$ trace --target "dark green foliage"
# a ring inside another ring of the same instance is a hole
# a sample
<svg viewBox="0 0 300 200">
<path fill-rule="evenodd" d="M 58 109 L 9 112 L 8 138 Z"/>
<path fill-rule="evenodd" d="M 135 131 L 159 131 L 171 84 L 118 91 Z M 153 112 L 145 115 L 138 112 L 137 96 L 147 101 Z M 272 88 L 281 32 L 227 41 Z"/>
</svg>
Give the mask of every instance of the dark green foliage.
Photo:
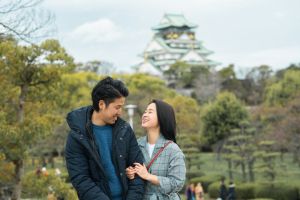
<svg viewBox="0 0 300 200">
<path fill-rule="evenodd" d="M 225 176 L 221 175 L 210 175 L 206 176 L 198 177 L 190 179 L 190 183 L 194 183 L 195 185 L 199 182 L 200 182 L 203 188 L 204 192 L 208 192 L 208 186 L 213 183 L 218 181 L 226 179 L 225 178 Z"/>
<path fill-rule="evenodd" d="M 276 200 L 298 200 L 299 198 L 299 192 L 297 187 L 289 185 L 279 185 L 279 184 L 274 187 L 275 188 L 270 188 L 270 186 L 268 185 L 262 186 L 264 185 L 256 185 L 254 189 L 254 196 L 257 198 L 272 198 Z"/>
<path fill-rule="evenodd" d="M 230 130 L 235 128 L 239 128 L 239 123 L 242 121 L 246 121 L 250 122 L 251 120 L 250 115 L 248 111 L 244 105 L 236 98 L 234 94 L 226 92 L 218 95 L 216 100 L 209 106 L 205 107 L 201 115 L 201 119 L 203 123 L 201 131 L 202 137 L 203 135 L 203 140 L 207 141 L 209 144 L 213 144 L 219 140 L 223 139 L 230 135 Z"/>
<path fill-rule="evenodd" d="M 254 198 L 254 186 L 256 186 L 252 183 L 246 183 L 244 184 L 237 184 L 235 188 L 236 196 L 237 198 L 241 199 L 245 199 Z"/>
</svg>

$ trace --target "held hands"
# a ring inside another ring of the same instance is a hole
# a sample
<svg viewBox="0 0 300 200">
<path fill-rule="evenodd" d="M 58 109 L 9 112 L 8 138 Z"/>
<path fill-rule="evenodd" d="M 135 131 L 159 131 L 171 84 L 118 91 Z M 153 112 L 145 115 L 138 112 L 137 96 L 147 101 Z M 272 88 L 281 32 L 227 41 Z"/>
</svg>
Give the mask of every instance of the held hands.
<svg viewBox="0 0 300 200">
<path fill-rule="evenodd" d="M 142 166 L 140 163 L 134 163 L 135 167 L 134 168 L 130 166 L 131 167 L 126 168 L 126 175 L 128 179 L 133 179 L 135 174 L 135 173 L 139 175 L 142 178 L 146 180 L 147 180 L 150 174 L 148 172 L 144 163 Z"/>
<path fill-rule="evenodd" d="M 134 179 L 135 173 L 136 173 L 134 168 L 131 166 L 127 168 L 126 169 L 126 174 L 127 178 L 131 180 Z"/>
</svg>

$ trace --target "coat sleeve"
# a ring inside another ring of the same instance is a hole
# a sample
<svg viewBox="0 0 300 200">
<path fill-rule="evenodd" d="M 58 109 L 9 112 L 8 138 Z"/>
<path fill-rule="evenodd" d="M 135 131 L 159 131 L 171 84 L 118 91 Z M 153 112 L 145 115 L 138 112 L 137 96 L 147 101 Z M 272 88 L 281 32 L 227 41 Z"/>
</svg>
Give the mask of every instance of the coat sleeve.
<svg viewBox="0 0 300 200">
<path fill-rule="evenodd" d="M 185 159 L 184 155 L 181 150 L 174 152 L 170 157 L 168 172 L 166 177 L 160 176 L 158 176 L 158 181 L 161 187 L 159 189 L 161 193 L 168 195 L 178 192 L 183 188 L 185 182 L 186 170 L 185 163 Z"/>
<path fill-rule="evenodd" d="M 128 181 L 128 193 L 126 199 L 129 200 L 142 200 L 143 198 L 144 189 L 145 183 L 143 179 L 141 178 L 136 174 L 134 178 L 134 179 Z M 126 164 L 126 167 L 133 166 L 133 163 L 137 162 L 141 164 L 143 164 L 143 156 L 141 151 L 138 145 L 137 140 L 134 133 L 132 129 L 130 131 L 130 141 L 128 155 L 128 160 Z"/>
<path fill-rule="evenodd" d="M 79 196 L 81 196 L 86 200 L 109 200 L 108 196 L 106 196 L 103 192 L 92 180 L 90 175 L 88 161 L 86 156 L 85 153 L 84 147 L 76 140 L 71 136 L 71 131 L 68 136 L 65 150 L 65 154 L 67 167 L 69 174 L 70 179 Z"/>
</svg>

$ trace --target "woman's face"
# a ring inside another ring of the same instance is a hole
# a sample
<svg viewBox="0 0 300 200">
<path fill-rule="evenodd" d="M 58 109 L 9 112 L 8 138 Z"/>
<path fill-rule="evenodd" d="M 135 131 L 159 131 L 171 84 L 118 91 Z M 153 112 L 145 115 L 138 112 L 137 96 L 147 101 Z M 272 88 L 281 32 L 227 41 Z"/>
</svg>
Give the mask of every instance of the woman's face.
<svg viewBox="0 0 300 200">
<path fill-rule="evenodd" d="M 146 129 L 155 128 L 156 128 L 160 125 L 158 125 L 158 120 L 157 115 L 156 104 L 154 103 L 150 103 L 152 104 L 149 104 L 142 117 L 142 127 Z"/>
</svg>

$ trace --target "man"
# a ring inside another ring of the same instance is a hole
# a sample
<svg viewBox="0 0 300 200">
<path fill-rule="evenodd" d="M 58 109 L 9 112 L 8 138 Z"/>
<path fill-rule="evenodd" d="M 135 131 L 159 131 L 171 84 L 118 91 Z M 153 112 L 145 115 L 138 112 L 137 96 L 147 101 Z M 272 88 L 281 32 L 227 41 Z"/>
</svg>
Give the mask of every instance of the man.
<svg viewBox="0 0 300 200">
<path fill-rule="evenodd" d="M 65 152 L 67 166 L 70 179 L 77 192 L 79 199 L 83 200 L 141 200 L 143 196 L 144 186 L 144 182 L 138 175 L 132 180 L 127 180 L 125 169 L 130 166 L 136 161 L 143 165 L 143 157 L 138 145 L 135 135 L 129 124 L 119 117 L 122 113 L 122 107 L 129 92 L 125 85 L 121 81 L 112 79 L 111 77 L 106 77 L 95 86 L 91 94 L 93 105 L 81 108 L 70 112 L 66 117 L 71 130 L 68 136 Z"/>
<path fill-rule="evenodd" d="M 223 180 L 221 180 L 220 183 L 221 184 L 220 189 L 220 197 L 222 200 L 226 200 L 227 192 L 227 190 Z"/>
</svg>

